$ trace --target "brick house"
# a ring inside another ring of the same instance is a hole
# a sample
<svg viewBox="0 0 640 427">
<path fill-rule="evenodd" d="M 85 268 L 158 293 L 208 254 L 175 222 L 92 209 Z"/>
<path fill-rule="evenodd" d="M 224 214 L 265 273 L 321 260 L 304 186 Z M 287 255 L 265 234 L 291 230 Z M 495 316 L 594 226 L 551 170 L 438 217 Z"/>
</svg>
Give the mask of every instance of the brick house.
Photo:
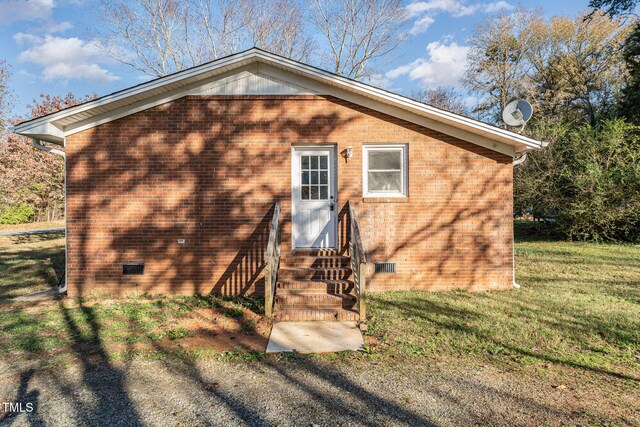
<svg viewBox="0 0 640 427">
<path fill-rule="evenodd" d="M 93 292 L 173 294 L 218 293 L 237 295 L 254 293 L 265 294 L 266 313 L 280 319 L 350 319 L 364 317 L 364 291 L 412 289 L 438 290 L 459 288 L 473 290 L 506 289 L 513 285 L 513 161 L 526 152 L 544 146 L 538 141 L 254 48 L 16 125 L 13 132 L 66 147 L 67 294 L 79 297 Z"/>
</svg>

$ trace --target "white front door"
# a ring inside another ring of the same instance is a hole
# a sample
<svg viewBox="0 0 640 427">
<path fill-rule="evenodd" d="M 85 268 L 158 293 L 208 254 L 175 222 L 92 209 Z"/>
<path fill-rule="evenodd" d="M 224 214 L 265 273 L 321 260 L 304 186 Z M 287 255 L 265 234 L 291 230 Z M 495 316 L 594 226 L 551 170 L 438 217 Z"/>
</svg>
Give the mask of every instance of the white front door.
<svg viewBox="0 0 640 427">
<path fill-rule="evenodd" d="M 334 180 L 335 162 L 335 150 L 331 147 L 299 147 L 293 149 L 292 168 L 292 224 L 293 248 L 318 248 L 322 247 L 335 248 L 335 243 L 337 210 Z"/>
</svg>

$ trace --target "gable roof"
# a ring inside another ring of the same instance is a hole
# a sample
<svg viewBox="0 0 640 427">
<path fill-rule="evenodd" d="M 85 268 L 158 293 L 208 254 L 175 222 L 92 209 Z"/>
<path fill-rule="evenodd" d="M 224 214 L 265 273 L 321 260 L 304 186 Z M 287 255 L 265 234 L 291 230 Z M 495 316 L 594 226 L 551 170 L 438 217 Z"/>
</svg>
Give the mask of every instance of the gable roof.
<svg viewBox="0 0 640 427">
<path fill-rule="evenodd" d="M 546 144 L 522 135 L 428 105 L 406 97 L 256 48 L 244 51 L 137 85 L 96 99 L 18 124 L 11 129 L 15 133 L 56 144 L 64 145 L 64 137 L 139 111 L 188 95 L 226 94 L 318 94 L 331 95 L 423 126 L 502 153 L 513 156 L 530 150 L 544 147 Z"/>
</svg>

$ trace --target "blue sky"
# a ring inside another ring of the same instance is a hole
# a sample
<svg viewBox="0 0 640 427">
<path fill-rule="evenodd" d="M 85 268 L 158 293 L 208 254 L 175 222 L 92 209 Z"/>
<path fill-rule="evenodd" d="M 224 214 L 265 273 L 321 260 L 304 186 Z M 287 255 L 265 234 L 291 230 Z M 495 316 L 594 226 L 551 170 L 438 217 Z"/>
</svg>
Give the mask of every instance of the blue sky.
<svg viewBox="0 0 640 427">
<path fill-rule="evenodd" d="M 56 95 L 72 92 L 76 95 L 96 93 L 102 95 L 140 83 L 146 78 L 142 73 L 120 63 L 103 53 L 93 38 L 92 29 L 100 25 L 96 7 L 88 0 L 0 0 L 0 60 L 5 60 L 10 64 L 12 74 L 11 85 L 14 91 L 13 116 L 25 114 L 27 104 L 41 93 Z M 587 8 L 588 0 L 521 1 L 503 0 L 414 0 L 405 2 L 411 17 L 406 24 L 410 39 L 394 55 L 394 61 L 380 68 L 389 89 L 409 96 L 414 89 L 444 85 L 456 85 L 464 69 L 468 38 L 476 25 L 488 16 L 501 10 L 511 10 L 520 4 L 528 8 L 542 8 L 546 16 L 561 15 L 573 15 Z"/>
</svg>

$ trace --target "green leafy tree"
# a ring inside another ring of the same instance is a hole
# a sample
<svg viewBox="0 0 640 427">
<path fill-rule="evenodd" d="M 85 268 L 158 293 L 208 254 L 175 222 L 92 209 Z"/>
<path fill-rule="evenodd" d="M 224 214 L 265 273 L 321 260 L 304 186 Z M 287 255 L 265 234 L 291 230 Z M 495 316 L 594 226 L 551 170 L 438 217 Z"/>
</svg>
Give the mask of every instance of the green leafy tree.
<svg viewBox="0 0 640 427">
<path fill-rule="evenodd" d="M 623 90 L 619 109 L 621 114 L 635 124 L 640 124 L 640 23 L 636 23 L 633 29 L 630 33 L 624 47 L 623 53 L 624 61 L 629 74 L 627 82 Z M 591 15 L 592 17 L 599 10 L 603 11 L 611 16 L 626 16 L 633 13 L 639 2 L 638 0 L 591 0 L 589 4 L 594 10 Z"/>
<path fill-rule="evenodd" d="M 607 241 L 618 240 L 640 243 L 640 129 L 622 119 L 607 119 L 594 124 L 588 123 L 576 128 L 565 123 L 549 125 L 543 132 L 554 137 L 547 149 L 531 154 L 529 160 L 516 170 L 516 199 L 520 207 L 529 206 L 544 213 L 557 213 L 557 230 L 570 239 Z"/>
<path fill-rule="evenodd" d="M 629 75 L 628 82 L 622 91 L 622 95 L 620 105 L 620 112 L 623 116 L 628 118 L 633 123 L 640 124 L 640 24 L 636 24 L 635 28 L 628 38 L 623 53 L 625 62 Z"/>
</svg>

